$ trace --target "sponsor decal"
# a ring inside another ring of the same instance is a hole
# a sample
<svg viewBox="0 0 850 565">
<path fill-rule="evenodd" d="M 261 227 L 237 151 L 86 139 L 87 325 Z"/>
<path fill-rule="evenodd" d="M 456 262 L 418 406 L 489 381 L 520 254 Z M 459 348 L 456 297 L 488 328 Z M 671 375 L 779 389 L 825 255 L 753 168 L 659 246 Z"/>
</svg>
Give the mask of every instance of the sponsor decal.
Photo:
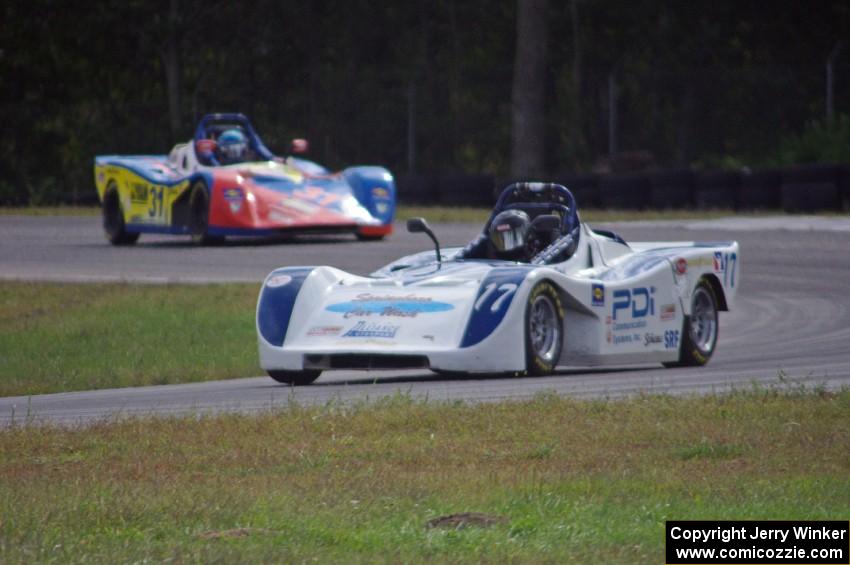
<svg viewBox="0 0 850 565">
<path fill-rule="evenodd" d="M 713 260 L 706 257 L 701 257 L 697 259 L 691 259 L 690 264 L 691 266 L 698 267 L 713 266 L 714 262 Z"/>
<path fill-rule="evenodd" d="M 613 319 L 617 320 L 619 311 L 623 311 L 630 314 L 632 318 L 641 318 L 655 314 L 654 297 L 655 287 L 639 287 L 632 289 L 625 289 L 615 290 L 613 294 Z"/>
<path fill-rule="evenodd" d="M 240 188 L 228 188 L 223 191 L 223 197 L 228 203 L 232 213 L 237 213 L 241 209 L 244 198 L 244 191 Z"/>
<path fill-rule="evenodd" d="M 268 218 L 270 221 L 282 223 L 287 224 L 291 224 L 295 221 L 290 217 L 284 214 L 279 211 L 273 210 L 269 213 Z"/>
<path fill-rule="evenodd" d="M 686 275 L 688 267 L 688 263 L 686 259 L 680 257 L 675 260 L 675 270 L 678 275 Z"/>
<path fill-rule="evenodd" d="M 335 336 L 342 332 L 343 326 L 314 326 L 309 329 L 306 334 L 307 336 L 316 337 L 322 337 Z"/>
<path fill-rule="evenodd" d="M 723 284 L 731 287 L 735 287 L 735 280 L 737 261 L 737 253 L 730 253 L 714 252 L 714 269 L 716 273 L 723 273 Z"/>
<path fill-rule="evenodd" d="M 654 299 L 652 295 L 656 289 L 639 287 L 631 290 L 626 289 L 614 291 L 614 310 L 613 315 L 606 316 L 606 341 L 616 346 L 626 344 L 638 344 L 642 343 L 647 347 L 661 341 L 660 336 L 648 332 L 642 335 L 633 331 L 648 327 L 647 316 L 654 314 Z M 629 321 L 617 321 L 617 313 L 620 309 L 630 313 L 633 319 Z"/>
<path fill-rule="evenodd" d="M 312 214 L 316 212 L 320 207 L 315 204 L 294 198 L 290 199 L 282 200 L 280 203 L 282 206 L 294 209 L 305 214 Z"/>
<path fill-rule="evenodd" d="M 724 271 L 725 267 L 723 263 L 723 254 L 720 252 L 715 252 L 713 259 L 713 266 L 715 273 L 720 273 Z"/>
<path fill-rule="evenodd" d="M 382 324 L 373 322 L 359 321 L 341 337 L 360 338 L 394 338 L 400 326 L 396 325 Z"/>
<path fill-rule="evenodd" d="M 389 199 L 389 192 L 386 188 L 382 187 L 374 187 L 372 190 L 372 196 L 377 199 Z"/>
<path fill-rule="evenodd" d="M 631 343 L 639 341 L 639 334 L 627 334 L 623 335 L 613 335 L 613 342 L 614 346 L 619 345 L 626 343 Z"/>
<path fill-rule="evenodd" d="M 142 203 L 147 203 L 149 190 L 148 185 L 142 183 L 134 182 L 129 185 L 130 191 L 130 197 L 133 202 Z"/>
<path fill-rule="evenodd" d="M 329 192 L 319 186 L 308 186 L 301 189 L 294 190 L 292 194 L 303 203 L 313 203 L 318 207 L 330 207 L 336 204 L 338 206 L 343 198 L 340 194 Z"/>
<path fill-rule="evenodd" d="M 428 340 L 432 342 L 434 342 L 435 338 L 433 335 L 423 335 L 422 338 Z"/>
<path fill-rule="evenodd" d="M 652 333 L 648 332 L 644 334 L 644 346 L 647 347 L 653 345 L 662 343 L 662 336 Z"/>
<path fill-rule="evenodd" d="M 604 306 L 605 293 L 604 284 L 592 284 L 592 298 L 591 302 L 592 306 Z"/>
<path fill-rule="evenodd" d="M 614 331 L 622 331 L 643 328 L 647 326 L 646 320 L 638 320 L 638 321 L 615 323 L 612 325 Z"/>
<path fill-rule="evenodd" d="M 665 331 L 664 338 L 664 342 L 666 350 L 667 349 L 677 348 L 679 343 L 679 337 L 680 333 L 679 330 L 669 330 Z"/>
<path fill-rule="evenodd" d="M 377 203 L 376 206 L 376 211 L 381 215 L 386 214 L 386 213 L 389 209 L 389 205 L 385 203 Z"/>
<path fill-rule="evenodd" d="M 665 304 L 660 307 L 659 311 L 659 315 L 661 320 L 674 320 L 676 312 L 676 308 L 675 304 Z"/>
<path fill-rule="evenodd" d="M 105 181 L 105 174 L 101 171 L 99 171 L 97 175 L 97 181 L 100 185 L 101 184 Z"/>
<path fill-rule="evenodd" d="M 292 279 L 292 277 L 288 275 L 274 275 L 268 279 L 266 283 L 266 287 L 271 288 L 276 288 L 284 286 L 289 283 Z"/>
<path fill-rule="evenodd" d="M 358 317 L 369 317 L 373 316 L 388 317 L 413 318 L 424 313 L 436 313 L 448 311 L 455 308 L 452 304 L 435 301 L 430 297 L 422 297 L 411 294 L 402 296 L 386 295 L 373 295 L 369 293 L 359 295 L 349 302 L 336 303 L 326 307 L 327 311 L 343 314 L 343 318 Z"/>
</svg>

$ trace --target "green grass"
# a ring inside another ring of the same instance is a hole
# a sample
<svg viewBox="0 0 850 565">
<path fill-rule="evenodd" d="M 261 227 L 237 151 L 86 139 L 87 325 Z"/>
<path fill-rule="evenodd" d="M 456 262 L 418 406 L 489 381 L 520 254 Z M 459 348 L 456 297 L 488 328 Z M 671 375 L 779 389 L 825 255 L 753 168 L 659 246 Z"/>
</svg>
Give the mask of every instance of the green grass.
<svg viewBox="0 0 850 565">
<path fill-rule="evenodd" d="M 259 284 L 184 285 L 75 284 L 0 282 L 0 396 L 22 395 L 87 389 L 173 383 L 259 375 L 254 319 Z"/>
<path fill-rule="evenodd" d="M 477 405 L 421 403 L 402 396 L 370 405 L 289 408 L 264 415 L 132 420 L 78 429 L 25 426 L 0 431 L 0 562 L 318 562 L 436 562 L 663 563 L 665 519 L 846 519 L 850 501 L 850 393 L 786 393 L 764 390 L 701 398 L 640 397 L 625 401 L 581 401 L 542 396 L 532 401 Z M 425 523 L 436 516 L 469 511 L 505 517 L 507 524 L 459 530 L 427 529 Z"/>
<path fill-rule="evenodd" d="M 101 212 L 101 207 L 85 206 L 50 206 L 28 207 L 7 207 L 0 207 L 0 216 L 11 216 L 15 215 L 32 216 L 99 216 Z"/>
</svg>

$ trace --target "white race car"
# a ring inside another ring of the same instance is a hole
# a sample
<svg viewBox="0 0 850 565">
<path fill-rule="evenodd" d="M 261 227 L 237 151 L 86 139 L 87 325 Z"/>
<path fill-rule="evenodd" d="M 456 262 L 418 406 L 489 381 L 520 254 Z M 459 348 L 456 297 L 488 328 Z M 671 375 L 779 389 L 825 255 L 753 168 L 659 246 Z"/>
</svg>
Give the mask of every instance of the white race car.
<svg viewBox="0 0 850 565">
<path fill-rule="evenodd" d="M 711 358 L 718 337 L 718 311 L 731 308 L 740 279 L 739 248 L 737 242 L 673 242 L 627 243 L 614 233 L 593 229 L 580 222 L 572 193 L 561 185 L 545 183 L 516 183 L 504 189 L 481 235 L 466 247 L 441 250 L 435 236 L 422 218 L 408 221 L 408 231 L 427 233 L 437 249 L 401 258 L 369 276 L 358 276 L 330 267 L 287 267 L 274 270 L 265 280 L 259 296 L 256 316 L 261 367 L 279 383 L 310 384 L 326 369 L 424 368 L 438 372 L 550 374 L 559 366 L 588 366 L 660 363 L 667 365 L 703 365 Z"/>
</svg>

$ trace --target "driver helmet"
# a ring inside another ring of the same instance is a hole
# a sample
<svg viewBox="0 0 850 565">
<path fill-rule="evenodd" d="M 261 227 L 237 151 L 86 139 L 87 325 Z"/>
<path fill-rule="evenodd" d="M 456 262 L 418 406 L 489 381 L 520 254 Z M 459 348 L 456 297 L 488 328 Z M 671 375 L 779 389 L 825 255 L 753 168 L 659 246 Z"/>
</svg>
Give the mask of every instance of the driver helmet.
<svg viewBox="0 0 850 565">
<path fill-rule="evenodd" d="M 232 163 L 239 162 L 243 160 L 245 156 L 247 148 L 247 140 L 243 132 L 237 129 L 228 129 L 219 136 L 217 142 L 219 152 L 222 158 L 225 162 Z"/>
<path fill-rule="evenodd" d="M 528 214 L 520 210 L 505 210 L 497 215 L 493 220 L 489 229 L 489 238 L 499 256 L 503 257 L 514 256 L 524 251 L 531 223 Z"/>
</svg>

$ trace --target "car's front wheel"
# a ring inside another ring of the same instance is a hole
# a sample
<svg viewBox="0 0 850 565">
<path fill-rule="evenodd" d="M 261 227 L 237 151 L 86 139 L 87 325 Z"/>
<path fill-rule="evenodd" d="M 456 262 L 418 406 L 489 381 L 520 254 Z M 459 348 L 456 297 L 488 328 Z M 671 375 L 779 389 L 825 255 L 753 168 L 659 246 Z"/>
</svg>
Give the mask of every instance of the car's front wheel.
<svg viewBox="0 0 850 565">
<path fill-rule="evenodd" d="M 530 292 L 526 306 L 525 321 L 526 361 L 527 372 L 532 375 L 547 375 L 553 372 L 559 360 L 562 346 L 563 326 L 563 308 L 558 291 L 551 282 L 544 281 L 537 284 Z"/>
<path fill-rule="evenodd" d="M 718 301 L 713 288 L 707 280 L 701 279 L 693 291 L 691 303 L 691 314 L 685 317 L 680 348 L 679 361 L 665 365 L 669 367 L 682 366 L 699 366 L 707 364 L 714 351 L 718 335 Z"/>
<path fill-rule="evenodd" d="M 139 233 L 131 233 L 126 230 L 126 226 L 117 187 L 113 180 L 108 185 L 105 192 L 102 209 L 103 217 L 103 226 L 108 240 L 114 245 L 130 245 L 136 243 L 139 237 Z"/>
<path fill-rule="evenodd" d="M 209 211 L 210 205 L 209 194 L 206 186 L 202 181 L 198 181 L 192 186 L 189 199 L 190 218 L 189 225 L 189 229 L 191 236 L 193 242 L 200 245 L 213 245 L 223 243 L 224 236 L 209 235 Z"/>
<path fill-rule="evenodd" d="M 271 370 L 267 372 L 271 378 L 280 383 L 298 386 L 307 385 L 312 383 L 320 376 L 321 372 L 320 370 L 287 371 L 285 370 Z"/>
</svg>

